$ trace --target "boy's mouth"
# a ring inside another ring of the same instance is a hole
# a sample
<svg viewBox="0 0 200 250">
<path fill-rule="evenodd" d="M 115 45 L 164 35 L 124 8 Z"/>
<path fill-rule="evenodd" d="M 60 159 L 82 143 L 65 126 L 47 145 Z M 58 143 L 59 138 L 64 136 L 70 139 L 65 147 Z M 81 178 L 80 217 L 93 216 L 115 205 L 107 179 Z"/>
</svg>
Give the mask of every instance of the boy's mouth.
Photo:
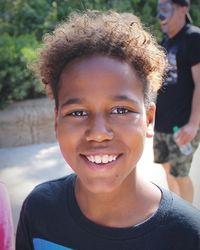
<svg viewBox="0 0 200 250">
<path fill-rule="evenodd" d="M 102 155 L 88 155 L 84 156 L 88 159 L 87 160 L 93 163 L 100 164 L 105 164 L 115 161 L 117 159 L 118 155 L 111 155 L 106 154 Z"/>
</svg>

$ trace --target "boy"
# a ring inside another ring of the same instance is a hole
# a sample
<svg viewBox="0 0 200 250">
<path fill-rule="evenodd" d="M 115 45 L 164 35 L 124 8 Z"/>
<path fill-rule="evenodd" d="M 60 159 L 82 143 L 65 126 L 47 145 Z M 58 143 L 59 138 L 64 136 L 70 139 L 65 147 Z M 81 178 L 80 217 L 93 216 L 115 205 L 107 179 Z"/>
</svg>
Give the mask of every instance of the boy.
<svg viewBox="0 0 200 250">
<path fill-rule="evenodd" d="M 159 88 L 165 66 L 165 58 L 163 52 L 135 18 L 124 21 L 124 16 L 113 12 L 104 13 L 89 11 L 82 15 L 76 14 L 72 15 L 68 21 L 58 26 L 52 34 L 47 34 L 44 39 L 44 46 L 40 53 L 36 69 L 49 94 L 55 99 L 55 130 L 62 154 L 75 173 L 61 179 L 47 182 L 36 187 L 24 202 L 18 227 L 16 243 L 17 249 L 52 250 L 82 249 L 86 250 L 119 249 L 141 250 L 146 249 L 158 250 L 173 249 L 200 249 L 200 222 L 196 219 L 200 218 L 200 213 L 196 209 L 185 203 L 181 199 L 145 180 L 137 174 L 137 164 L 142 154 L 146 137 L 152 137 L 155 111 L 155 106 L 151 99 L 152 94 Z"/>
</svg>

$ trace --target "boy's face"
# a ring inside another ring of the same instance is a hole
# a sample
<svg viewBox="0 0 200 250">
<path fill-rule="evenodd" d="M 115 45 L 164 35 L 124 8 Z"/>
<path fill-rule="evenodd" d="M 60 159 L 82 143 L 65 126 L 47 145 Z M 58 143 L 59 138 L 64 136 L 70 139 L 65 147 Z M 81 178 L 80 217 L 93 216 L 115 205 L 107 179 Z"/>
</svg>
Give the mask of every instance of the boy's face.
<svg viewBox="0 0 200 250">
<path fill-rule="evenodd" d="M 58 109 L 55 113 L 55 126 L 57 138 L 63 155 L 65 159 L 78 176 L 78 186 L 86 189 L 89 191 L 97 193 L 113 191 L 122 185 L 126 185 L 130 180 L 131 184 L 135 175 L 135 167 L 143 151 L 145 136 L 152 136 L 148 124 L 152 123 L 154 118 L 155 108 L 153 103 L 146 112 L 144 105 L 144 97 L 142 84 L 135 72 L 126 62 L 122 62 L 112 58 L 103 56 L 94 56 L 92 57 L 74 61 L 64 69 L 61 75 L 60 82 L 60 87 L 58 95 Z"/>
</svg>

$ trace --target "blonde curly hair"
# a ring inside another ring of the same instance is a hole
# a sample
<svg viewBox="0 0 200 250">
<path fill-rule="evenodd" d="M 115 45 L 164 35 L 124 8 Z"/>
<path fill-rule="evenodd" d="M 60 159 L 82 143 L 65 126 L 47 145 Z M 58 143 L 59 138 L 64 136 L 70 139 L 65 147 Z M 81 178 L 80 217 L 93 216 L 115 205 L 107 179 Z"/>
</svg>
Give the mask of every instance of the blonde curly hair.
<svg viewBox="0 0 200 250">
<path fill-rule="evenodd" d="M 160 87 L 162 82 L 162 78 L 166 65 L 166 61 L 164 52 L 151 35 L 143 27 L 139 19 L 135 16 L 129 13 L 119 13 L 112 11 L 105 12 L 105 13 L 97 11 L 87 11 L 83 13 L 72 13 L 67 20 L 57 26 L 53 32 L 45 34 L 43 41 L 44 43 L 42 49 L 39 50 L 38 59 L 34 67 L 34 71 L 45 86 L 48 95 L 55 99 L 55 104 L 58 108 L 58 102 L 59 78 L 65 66 L 74 59 L 91 56 L 95 54 L 99 54 L 116 58 L 116 59 L 125 61 L 131 65 L 136 71 L 144 86 L 144 94 L 145 102 L 149 102 L 152 93 L 156 93 Z"/>
</svg>

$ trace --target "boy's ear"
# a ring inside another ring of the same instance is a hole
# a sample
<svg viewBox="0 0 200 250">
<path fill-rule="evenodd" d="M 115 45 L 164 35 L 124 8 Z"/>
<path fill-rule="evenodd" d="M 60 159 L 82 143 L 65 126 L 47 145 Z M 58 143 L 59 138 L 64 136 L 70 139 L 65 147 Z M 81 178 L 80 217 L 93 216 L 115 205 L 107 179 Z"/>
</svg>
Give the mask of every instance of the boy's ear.
<svg viewBox="0 0 200 250">
<path fill-rule="evenodd" d="M 155 117 L 156 107 L 155 103 L 151 102 L 149 105 L 149 106 L 146 113 L 147 121 L 147 126 L 146 137 L 149 138 L 153 137 L 154 135 L 154 129 Z"/>
<path fill-rule="evenodd" d="M 56 107 L 54 109 L 54 126 L 56 138 L 57 138 L 57 124 L 58 120 L 57 122 L 58 118 L 58 111 Z"/>
</svg>

